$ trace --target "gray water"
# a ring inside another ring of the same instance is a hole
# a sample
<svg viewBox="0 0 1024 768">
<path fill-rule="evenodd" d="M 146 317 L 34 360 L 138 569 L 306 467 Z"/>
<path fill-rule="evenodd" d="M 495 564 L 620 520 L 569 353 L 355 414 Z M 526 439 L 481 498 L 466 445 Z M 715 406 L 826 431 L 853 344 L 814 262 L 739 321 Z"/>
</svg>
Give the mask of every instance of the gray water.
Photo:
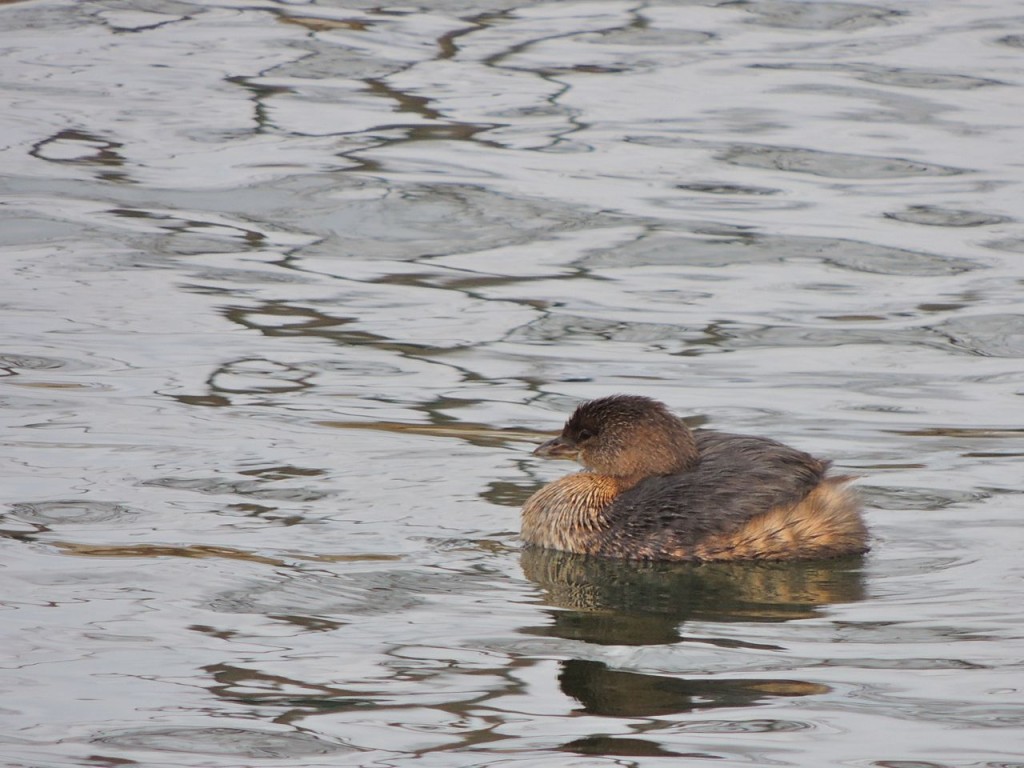
<svg viewBox="0 0 1024 768">
<path fill-rule="evenodd" d="M 1024 441 L 1024 6 L 999 0 L 862 3 L 807 0 L 373 3 L 24 0 L 0 3 L 0 458 L 0 761 L 5 766 L 777 766 L 1024 766 L 1022 501 Z M 616 392 L 657 396 L 696 424 L 770 436 L 834 459 L 840 471 L 860 475 L 874 547 L 866 558 L 800 565 L 642 566 L 519 551 L 518 507 L 533 490 L 571 468 L 534 460 L 529 450 L 582 399 Z"/>
</svg>

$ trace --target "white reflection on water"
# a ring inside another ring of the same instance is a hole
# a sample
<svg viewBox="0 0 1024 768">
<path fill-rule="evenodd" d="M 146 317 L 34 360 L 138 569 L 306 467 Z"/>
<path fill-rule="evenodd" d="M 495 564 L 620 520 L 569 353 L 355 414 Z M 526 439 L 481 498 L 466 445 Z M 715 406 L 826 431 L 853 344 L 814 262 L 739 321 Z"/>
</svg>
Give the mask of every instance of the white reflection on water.
<svg viewBox="0 0 1024 768">
<path fill-rule="evenodd" d="M 0 211 L 4 496 L 0 510 L 4 617 L 0 749 L 11 764 L 314 765 L 654 764 L 659 756 L 733 764 L 997 765 L 1020 761 L 1020 516 L 1024 326 L 1020 313 L 1022 60 L 1019 15 L 1003 3 L 689 2 L 435 2 L 427 6 L 166 0 L 0 3 Z M 875 550 L 862 562 L 687 570 L 523 556 L 515 541 L 520 501 L 564 468 L 536 465 L 527 450 L 580 399 L 617 390 L 655 395 L 700 423 L 783 438 L 863 475 Z"/>
</svg>

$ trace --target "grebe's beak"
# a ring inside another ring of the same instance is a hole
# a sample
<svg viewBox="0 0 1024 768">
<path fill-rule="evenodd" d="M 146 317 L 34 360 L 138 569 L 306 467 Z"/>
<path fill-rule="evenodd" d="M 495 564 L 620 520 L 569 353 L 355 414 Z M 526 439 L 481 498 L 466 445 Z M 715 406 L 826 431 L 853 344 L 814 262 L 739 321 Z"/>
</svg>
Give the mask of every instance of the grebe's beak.
<svg viewBox="0 0 1024 768">
<path fill-rule="evenodd" d="M 559 436 L 545 442 L 533 451 L 534 455 L 545 458 L 575 460 L 577 457 L 580 448 L 560 435 Z"/>
</svg>

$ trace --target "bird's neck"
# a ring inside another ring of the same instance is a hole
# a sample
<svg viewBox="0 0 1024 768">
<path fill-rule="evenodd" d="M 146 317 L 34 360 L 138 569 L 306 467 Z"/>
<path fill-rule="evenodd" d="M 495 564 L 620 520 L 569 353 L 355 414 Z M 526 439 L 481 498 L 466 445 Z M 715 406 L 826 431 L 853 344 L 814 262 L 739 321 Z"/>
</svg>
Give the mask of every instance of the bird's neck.
<svg viewBox="0 0 1024 768">
<path fill-rule="evenodd" d="M 521 539 L 528 544 L 582 554 L 594 553 L 599 542 L 599 534 L 608 526 L 604 512 L 617 495 L 629 487 L 625 479 L 591 472 L 580 472 L 560 479 L 545 486 L 531 496 L 523 506 Z"/>
</svg>

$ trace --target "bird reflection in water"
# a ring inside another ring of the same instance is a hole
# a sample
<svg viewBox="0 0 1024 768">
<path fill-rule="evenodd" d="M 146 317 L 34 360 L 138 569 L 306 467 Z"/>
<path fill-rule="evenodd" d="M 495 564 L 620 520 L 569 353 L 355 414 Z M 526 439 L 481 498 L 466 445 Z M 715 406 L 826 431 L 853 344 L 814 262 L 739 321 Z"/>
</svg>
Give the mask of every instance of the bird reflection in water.
<svg viewBox="0 0 1024 768">
<path fill-rule="evenodd" d="M 775 623 L 818 616 L 826 605 L 860 601 L 865 597 L 860 558 L 803 562 L 688 564 L 631 562 L 591 557 L 538 548 L 526 548 L 520 557 L 525 576 L 544 589 L 552 622 L 548 626 L 526 629 L 530 633 L 599 645 L 642 646 L 674 644 L 682 641 L 681 628 L 689 620 L 725 623 Z M 819 683 L 772 678 L 748 679 L 654 675 L 611 668 L 602 661 L 571 659 L 561 662 L 559 687 L 588 714 L 616 717 L 652 717 L 726 707 L 747 707 L 777 698 L 823 694 L 830 689 Z M 734 647 L 765 651 L 776 647 L 762 643 L 725 638 L 703 640 L 724 648 Z"/>
</svg>

